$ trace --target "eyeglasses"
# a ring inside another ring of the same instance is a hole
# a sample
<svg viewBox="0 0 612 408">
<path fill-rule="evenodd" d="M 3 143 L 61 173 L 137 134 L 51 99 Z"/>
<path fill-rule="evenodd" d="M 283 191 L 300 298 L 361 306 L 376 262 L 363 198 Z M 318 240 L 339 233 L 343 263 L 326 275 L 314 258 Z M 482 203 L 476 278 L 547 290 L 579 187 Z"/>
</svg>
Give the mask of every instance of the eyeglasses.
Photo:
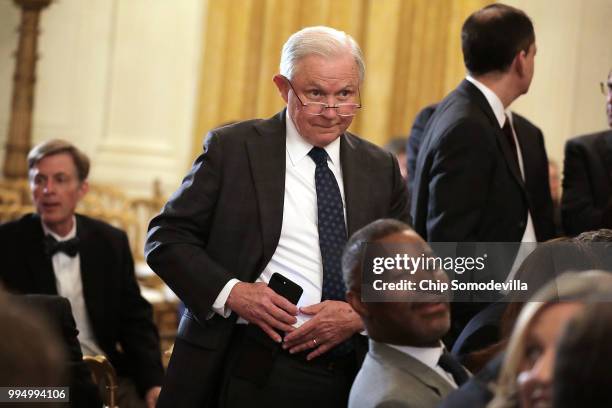
<svg viewBox="0 0 612 408">
<path fill-rule="evenodd" d="M 608 81 L 604 81 L 600 82 L 600 89 L 602 93 L 604 96 L 611 95 L 612 93 L 612 83 L 609 79 Z"/>
<path fill-rule="evenodd" d="M 322 115 L 326 109 L 336 109 L 336 113 L 340 116 L 345 117 L 349 117 L 354 116 L 357 112 L 362 106 L 361 104 L 351 103 L 338 103 L 334 105 L 330 105 L 326 103 L 318 102 L 308 102 L 304 103 L 299 96 L 292 85 L 291 81 L 287 78 L 283 77 L 289 84 L 294 93 L 307 114 L 314 115 Z M 359 88 L 357 89 L 359 100 L 360 100 Z"/>
</svg>

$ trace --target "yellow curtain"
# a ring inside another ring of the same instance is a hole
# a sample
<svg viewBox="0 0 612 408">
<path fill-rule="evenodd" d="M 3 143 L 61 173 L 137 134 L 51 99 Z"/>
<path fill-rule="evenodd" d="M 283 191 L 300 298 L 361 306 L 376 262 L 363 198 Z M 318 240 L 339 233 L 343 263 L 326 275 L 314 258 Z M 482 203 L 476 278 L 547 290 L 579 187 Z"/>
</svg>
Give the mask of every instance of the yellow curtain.
<svg viewBox="0 0 612 408">
<path fill-rule="evenodd" d="M 277 73 L 281 49 L 288 36 L 303 27 L 314 25 L 327 25 L 347 32 L 355 38 L 364 52 L 366 67 L 366 79 L 361 92 L 364 107 L 356 117 L 350 130 L 375 143 L 382 145 L 396 135 L 406 136 L 417 112 L 426 105 L 437 101 L 454 88 L 464 75 L 460 44 L 460 27 L 467 16 L 491 1 L 479 0 L 208 0 L 205 8 L 201 74 L 194 132 L 194 154 L 201 153 L 203 136 L 208 130 L 226 122 L 271 116 L 284 106 L 272 81 L 273 74 Z"/>
</svg>

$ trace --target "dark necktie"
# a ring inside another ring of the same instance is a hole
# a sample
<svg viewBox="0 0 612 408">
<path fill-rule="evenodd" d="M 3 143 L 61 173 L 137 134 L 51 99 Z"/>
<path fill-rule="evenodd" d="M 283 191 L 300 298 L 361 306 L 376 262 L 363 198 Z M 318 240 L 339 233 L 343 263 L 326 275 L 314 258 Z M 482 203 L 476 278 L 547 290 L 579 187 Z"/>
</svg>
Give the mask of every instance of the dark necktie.
<svg viewBox="0 0 612 408">
<path fill-rule="evenodd" d="M 52 235 L 46 235 L 44 241 L 44 249 L 46 254 L 51 257 L 58 252 L 63 252 L 70 257 L 74 257 L 78 252 L 79 240 L 77 237 L 64 241 L 57 241 Z"/>
<path fill-rule="evenodd" d="M 505 118 L 506 118 L 504 125 L 502 129 L 504 134 L 505 135 L 511 149 L 512 153 L 512 154 L 517 165 L 518 167 L 518 163 L 519 165 L 517 148 L 515 140 L 510 122 L 509 118 L 506 114 Z"/>
<path fill-rule="evenodd" d="M 327 165 L 327 154 L 325 150 L 319 147 L 313 147 L 308 154 L 316 164 L 315 179 L 317 199 L 319 243 L 322 257 L 323 269 L 322 300 L 345 300 L 345 288 L 341 272 L 341 257 L 347 238 L 343 205 L 339 187 L 334 175 Z"/>
<path fill-rule="evenodd" d="M 319 245 L 321 252 L 323 268 L 322 300 L 345 300 L 345 287 L 341 271 L 341 257 L 347 238 L 342 199 L 338 184 L 327 164 L 328 153 L 320 147 L 313 147 L 308 154 L 316 164 L 315 175 L 315 180 L 317 200 Z M 330 350 L 327 355 L 333 358 L 344 356 L 353 351 L 353 344 L 350 338 Z"/>
<path fill-rule="evenodd" d="M 456 384 L 460 386 L 464 383 L 469 379 L 469 375 L 465 369 L 451 354 L 446 351 L 444 351 L 439 360 L 438 365 L 447 372 L 451 374 Z"/>
</svg>

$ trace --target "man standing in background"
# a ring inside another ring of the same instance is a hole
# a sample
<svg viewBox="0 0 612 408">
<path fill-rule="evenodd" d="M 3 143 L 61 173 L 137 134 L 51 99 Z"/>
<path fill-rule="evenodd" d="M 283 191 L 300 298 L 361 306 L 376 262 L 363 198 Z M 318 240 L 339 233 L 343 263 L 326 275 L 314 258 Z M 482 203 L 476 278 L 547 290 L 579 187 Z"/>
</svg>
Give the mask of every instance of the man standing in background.
<svg viewBox="0 0 612 408">
<path fill-rule="evenodd" d="M 612 129 L 571 139 L 567 141 L 565 148 L 565 154 L 562 201 L 562 213 L 563 227 L 568 235 L 576 235 L 586 231 L 596 230 L 602 228 L 612 228 Z M 608 124 L 612 128 L 612 71 L 611 69 L 605 82 L 601 82 L 601 90 L 606 98 L 606 108 Z"/>
</svg>

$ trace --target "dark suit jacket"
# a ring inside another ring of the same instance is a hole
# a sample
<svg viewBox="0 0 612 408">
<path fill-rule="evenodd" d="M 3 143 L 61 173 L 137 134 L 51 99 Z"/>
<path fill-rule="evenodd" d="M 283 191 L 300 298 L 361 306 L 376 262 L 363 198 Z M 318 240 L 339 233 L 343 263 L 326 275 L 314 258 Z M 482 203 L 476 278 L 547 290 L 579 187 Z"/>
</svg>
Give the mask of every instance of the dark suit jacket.
<svg viewBox="0 0 612 408">
<path fill-rule="evenodd" d="M 207 321 L 212 304 L 225 284 L 233 277 L 248 282 L 254 282 L 274 254 L 281 232 L 284 199 L 286 144 L 285 139 L 285 110 L 267 120 L 251 120 L 213 130 L 206 138 L 203 154 L 198 157 L 189 173 L 159 215 L 151 221 L 146 248 L 147 261 L 153 269 L 187 305 L 188 309 L 180 324 L 178 338 L 194 346 L 189 361 L 179 362 L 181 341 L 177 341 L 164 388 L 166 392 L 170 382 L 182 388 L 172 399 L 180 398 L 178 405 L 197 406 L 210 396 L 212 379 L 219 376 L 227 346 L 236 318 L 235 314 L 226 319 L 216 314 Z M 340 156 L 346 201 L 348 236 L 369 222 L 386 217 L 409 221 L 406 193 L 396 160 L 393 155 L 347 132 L 340 138 Z M 175 382 L 173 367 L 188 365 L 199 369 L 197 378 L 177 368 L 176 375 L 182 377 Z"/>
<path fill-rule="evenodd" d="M 83 360 L 83 356 L 77 336 L 78 332 L 72 313 L 71 306 L 67 298 L 58 296 L 46 295 L 15 295 L 14 300 L 24 305 L 35 314 L 44 316 L 50 327 L 55 330 L 62 342 L 66 353 L 70 392 L 70 406 L 74 408 L 83 408 L 100 407 L 102 403 L 97 386 L 93 383 L 90 371 Z"/>
<path fill-rule="evenodd" d="M 500 127 L 484 95 L 469 81 L 465 80 L 439 104 L 425 131 L 424 140 L 417 161 L 411 211 L 416 231 L 429 241 L 452 242 L 520 242 L 526 225 L 528 208 L 531 212 L 538 241 L 548 240 L 554 235 L 553 213 L 548 180 L 547 161 L 542 134 L 537 128 L 518 115 L 513 115 L 515 129 L 522 153 L 526 183 L 522 179 L 518 165 L 513 158 L 511 148 Z"/>
<path fill-rule="evenodd" d="M 570 235 L 576 235 L 582 232 L 596 230 L 602 228 L 612 228 L 612 130 L 611 130 L 570 139 L 566 144 L 565 149 L 562 206 L 562 220 L 565 231 Z"/>
<path fill-rule="evenodd" d="M 413 194 L 412 190 L 416 169 L 416 164 L 419 150 L 422 144 L 425 129 L 427 124 L 435 111 L 437 104 L 433 104 L 425 107 L 416 115 L 407 141 L 406 152 L 408 179 L 408 192 L 411 197 Z"/>
<path fill-rule="evenodd" d="M 135 278 L 133 262 L 126 233 L 100 221 L 77 214 L 77 235 L 80 240 L 79 254 L 81 262 L 81 274 L 84 299 L 96 341 L 120 375 L 131 377 L 141 393 L 153 386 L 161 384 L 163 373 L 160 355 L 159 336 L 153 323 L 151 306 L 141 295 Z M 38 215 L 30 214 L 18 220 L 0 226 L 0 258 L 4 262 L 0 277 L 10 291 L 21 293 L 57 294 L 55 279 L 51 258 L 45 255 L 43 244 L 43 229 Z"/>
</svg>

